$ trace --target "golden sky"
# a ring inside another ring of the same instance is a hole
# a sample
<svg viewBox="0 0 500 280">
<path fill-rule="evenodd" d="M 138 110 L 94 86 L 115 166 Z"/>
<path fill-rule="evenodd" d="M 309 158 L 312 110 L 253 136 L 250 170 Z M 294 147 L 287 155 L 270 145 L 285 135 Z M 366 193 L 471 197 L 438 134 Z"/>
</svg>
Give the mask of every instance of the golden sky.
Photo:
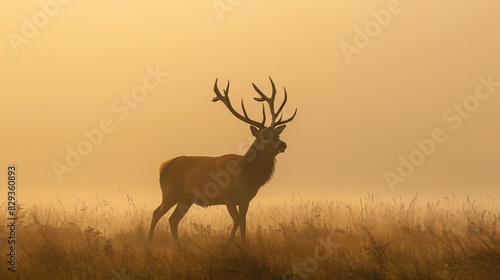
<svg viewBox="0 0 500 280">
<path fill-rule="evenodd" d="M 498 197 L 500 184 L 500 72 L 499 1 L 379 1 L 228 1 L 101 1 L 35 0 L 0 2 L 0 35 L 0 91 L 4 100 L 0 104 L 1 132 L 0 159 L 6 175 L 8 165 L 15 164 L 18 170 L 20 200 L 26 203 L 55 201 L 56 195 L 66 201 L 74 198 L 114 200 L 120 190 L 151 208 L 159 203 L 158 165 L 163 161 L 181 155 L 218 155 L 243 152 L 251 137 L 248 126 L 232 116 L 222 104 L 212 102 L 214 81 L 218 77 L 220 88 L 231 80 L 231 94 L 236 103 L 243 97 L 250 114 L 260 119 L 260 105 L 253 102 L 252 81 L 269 94 L 269 75 L 276 82 L 280 99 L 286 86 L 289 98 L 285 115 L 290 115 L 297 106 L 299 112 L 280 137 L 288 144 L 287 152 L 279 155 L 275 178 L 258 193 L 258 199 L 287 199 L 295 192 L 306 198 L 344 199 L 363 196 L 368 192 L 386 197 L 418 194 L 425 197 L 441 197 L 452 193 L 477 197 Z M 79 148 L 84 155 L 79 159 L 67 155 Z"/>
</svg>

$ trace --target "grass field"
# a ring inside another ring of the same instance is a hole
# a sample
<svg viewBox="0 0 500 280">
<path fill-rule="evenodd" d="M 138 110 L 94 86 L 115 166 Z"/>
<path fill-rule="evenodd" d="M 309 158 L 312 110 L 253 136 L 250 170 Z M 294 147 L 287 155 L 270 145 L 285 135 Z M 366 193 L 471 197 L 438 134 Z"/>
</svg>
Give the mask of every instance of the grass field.
<svg viewBox="0 0 500 280">
<path fill-rule="evenodd" d="M 128 197 L 128 209 L 119 212 L 103 200 L 92 205 L 78 200 L 72 208 L 31 206 L 19 211 L 16 231 L 16 272 L 7 271 L 7 226 L 0 229 L 2 265 L 0 279 L 500 279 L 500 212 L 491 200 L 480 203 L 469 199 L 460 203 L 456 198 L 445 198 L 438 202 L 384 200 L 369 194 L 355 205 L 334 201 L 315 202 L 303 200 L 296 196 L 291 202 L 278 206 L 252 205 L 249 213 L 246 246 L 237 238 L 235 244 L 225 245 L 230 231 L 231 221 L 224 208 L 205 209 L 193 207 L 181 223 L 179 244 L 174 243 L 167 228 L 169 212 L 158 224 L 152 246 L 145 245 L 153 204 L 148 207 L 139 206 Z M 7 225 L 5 204 L 1 208 L 2 221 Z"/>
</svg>

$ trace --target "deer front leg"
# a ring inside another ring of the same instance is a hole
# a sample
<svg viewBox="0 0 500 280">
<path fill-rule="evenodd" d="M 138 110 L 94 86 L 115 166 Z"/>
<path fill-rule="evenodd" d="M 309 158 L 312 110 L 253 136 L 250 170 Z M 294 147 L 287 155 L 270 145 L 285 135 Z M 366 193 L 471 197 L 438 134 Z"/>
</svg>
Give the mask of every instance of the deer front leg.
<svg viewBox="0 0 500 280">
<path fill-rule="evenodd" d="M 231 203 L 229 203 L 225 206 L 227 206 L 227 209 L 233 221 L 233 227 L 229 238 L 228 243 L 231 243 L 233 240 L 237 229 L 239 225 L 239 214 L 237 210 L 236 205 Z"/>
<path fill-rule="evenodd" d="M 249 206 L 249 202 L 247 202 L 239 205 L 239 218 L 240 226 L 239 224 L 240 229 L 240 233 L 243 241 L 246 242 L 246 216 Z"/>
</svg>

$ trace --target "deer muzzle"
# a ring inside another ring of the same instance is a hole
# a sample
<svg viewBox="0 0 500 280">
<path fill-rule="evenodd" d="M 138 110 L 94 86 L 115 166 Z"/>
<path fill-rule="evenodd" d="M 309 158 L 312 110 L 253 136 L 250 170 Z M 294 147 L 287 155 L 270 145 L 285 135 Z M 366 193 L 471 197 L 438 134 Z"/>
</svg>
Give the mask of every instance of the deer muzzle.
<svg viewBox="0 0 500 280">
<path fill-rule="evenodd" d="M 287 144 L 285 142 L 281 141 L 276 144 L 275 149 L 277 153 L 281 153 L 285 151 L 287 147 Z"/>
</svg>

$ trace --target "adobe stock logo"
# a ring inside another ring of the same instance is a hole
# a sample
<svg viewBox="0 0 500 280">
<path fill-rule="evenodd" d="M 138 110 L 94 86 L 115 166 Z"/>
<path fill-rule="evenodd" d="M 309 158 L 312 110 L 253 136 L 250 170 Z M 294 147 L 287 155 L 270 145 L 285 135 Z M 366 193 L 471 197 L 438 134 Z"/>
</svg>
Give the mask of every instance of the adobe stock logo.
<svg viewBox="0 0 500 280">
<path fill-rule="evenodd" d="M 283 273 L 281 279 L 286 280 L 307 279 L 315 272 L 320 268 L 320 264 L 328 259 L 340 246 L 337 242 L 336 244 L 330 236 L 326 238 L 320 238 L 317 240 L 319 244 L 314 248 L 313 255 L 306 258 L 298 264 L 294 264 L 291 269 L 288 270 Z"/>
<path fill-rule="evenodd" d="M 384 28 L 388 27 L 392 21 L 394 16 L 399 14 L 404 10 L 399 0 L 390 0 L 387 5 L 387 9 L 383 9 L 379 11 L 372 10 L 370 14 L 374 18 L 366 23 L 363 29 L 357 26 L 353 28 L 355 33 L 353 40 L 353 45 L 346 42 L 341 42 L 339 46 L 341 51 L 349 64 L 352 62 L 352 55 L 361 53 L 361 51 L 369 46 L 372 41 L 372 39 L 378 36 Z"/>
<path fill-rule="evenodd" d="M 399 183 L 403 183 L 415 172 L 417 167 L 422 165 L 427 159 L 435 153 L 439 145 L 445 143 L 449 139 L 445 129 L 441 127 L 436 127 L 431 132 L 430 137 L 423 139 L 417 139 L 414 141 L 416 148 L 409 153 L 407 157 L 400 155 L 398 157 L 399 164 L 395 172 L 387 171 L 383 174 L 392 192 L 395 192 L 395 186 Z M 483 102 L 489 99 L 492 93 L 496 92 L 496 88 L 500 87 L 500 82 L 494 82 L 491 73 L 486 78 L 482 76 L 478 77 L 479 83 L 475 88 L 474 93 L 469 95 L 460 103 L 455 103 L 443 113 L 443 119 L 445 123 L 449 125 L 452 131 L 459 129 L 463 124 L 464 120 L 470 118 L 473 112 L 477 110 Z"/>
<path fill-rule="evenodd" d="M 83 138 L 74 145 L 65 145 L 66 155 L 63 162 L 53 161 L 51 165 L 54 172 L 57 177 L 59 182 L 63 182 L 63 175 L 70 173 L 83 162 L 84 158 L 88 157 L 96 147 L 100 145 L 105 140 L 106 136 L 114 131 L 116 127 L 116 121 L 113 121 L 113 118 L 105 117 L 100 119 L 96 127 L 89 130 L 83 129 L 82 134 Z M 169 73 L 161 71 L 160 66 L 156 64 L 156 68 L 149 66 L 146 67 L 146 75 L 143 75 L 142 82 L 131 89 L 129 93 L 124 93 L 112 101 L 110 105 L 110 110 L 118 120 L 123 121 L 130 115 L 133 110 L 139 107 L 142 102 L 155 90 L 156 90 L 166 77 L 168 77 Z"/>
<path fill-rule="evenodd" d="M 53 18 L 59 14 L 62 5 L 68 4 L 72 0 L 42 0 L 38 2 L 39 9 L 29 18 L 25 17 L 21 17 L 22 24 L 21 29 L 19 34 L 14 32 L 9 32 L 7 36 L 11 45 L 11 46 L 16 54 L 19 53 L 21 46 L 29 43 L 29 40 L 34 38 L 39 33 L 40 29 L 44 27 L 49 23 L 51 18 Z"/>
<path fill-rule="evenodd" d="M 222 22 L 225 18 L 224 14 L 229 12 L 233 12 L 236 8 L 242 4 L 243 0 L 214 0 L 212 3 L 215 11 Z"/>
</svg>

